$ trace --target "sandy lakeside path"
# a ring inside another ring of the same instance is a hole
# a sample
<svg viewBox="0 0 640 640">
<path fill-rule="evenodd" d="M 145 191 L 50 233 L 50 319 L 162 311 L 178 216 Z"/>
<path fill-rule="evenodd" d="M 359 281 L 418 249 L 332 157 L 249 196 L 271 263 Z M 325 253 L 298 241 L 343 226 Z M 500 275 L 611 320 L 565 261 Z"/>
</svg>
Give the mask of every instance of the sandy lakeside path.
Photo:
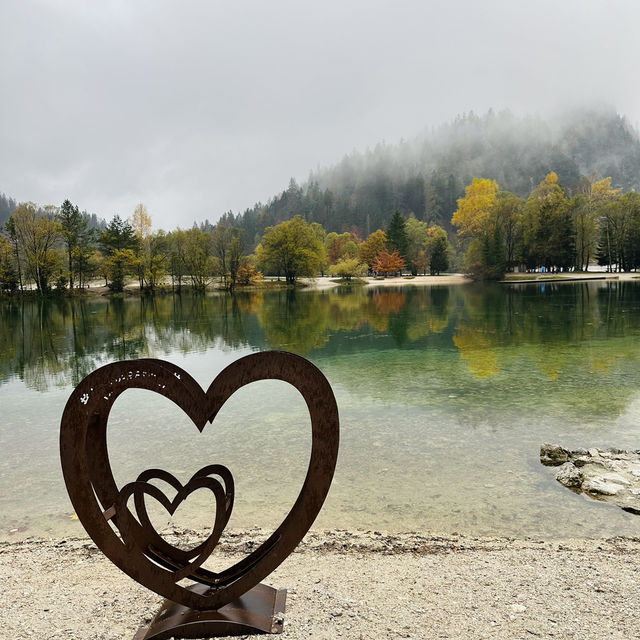
<svg viewBox="0 0 640 640">
<path fill-rule="evenodd" d="M 362 278 L 365 282 L 365 287 L 373 286 L 377 287 L 414 285 L 418 286 L 445 285 L 461 284 L 471 282 L 470 279 L 462 274 L 449 274 L 438 276 L 416 276 L 412 278 L 402 277 L 391 277 L 382 279 L 378 279 L 369 277 Z M 341 285 L 335 277 L 325 277 L 307 278 L 301 278 L 300 281 L 307 289 L 320 290 L 330 289 Z"/>
<path fill-rule="evenodd" d="M 412 278 L 402 277 L 396 277 L 380 279 L 372 278 L 365 278 L 366 282 L 366 286 L 390 286 L 415 285 L 419 286 L 430 285 L 444 285 L 463 284 L 473 281 L 463 274 L 447 274 L 438 276 L 416 276 Z"/>
<path fill-rule="evenodd" d="M 535 539 L 476 538 L 456 536 L 434 538 L 408 534 L 388 536 L 377 532 L 311 532 L 295 552 L 266 581 L 288 591 L 283 640 L 347 638 L 351 639 L 444 638 L 460 640 L 546 638 L 593 640 L 612 638 L 629 640 L 640 637 L 640 539 L 574 540 L 547 542 Z M 75 640 L 131 640 L 140 623 L 155 613 L 162 599 L 137 584 L 109 562 L 88 539 L 30 540 L 0 544 L 0 569 L 3 580 L 0 619 L 1 637 L 7 640 L 37 638 Z M 242 531 L 228 535 L 221 551 L 221 560 L 231 563 L 249 551 L 264 537 L 257 531 Z"/>
<path fill-rule="evenodd" d="M 462 274 L 447 274 L 436 276 L 392 277 L 380 279 L 369 277 L 363 278 L 366 287 L 378 287 L 419 286 L 452 285 L 472 283 L 472 279 Z M 511 281 L 515 284 L 524 279 L 538 280 L 542 283 L 547 282 L 562 282 L 562 280 L 600 280 L 604 278 L 625 281 L 638 279 L 638 274 L 634 272 L 615 274 L 599 272 L 575 273 L 571 272 L 554 275 L 537 273 L 531 274 L 507 274 L 506 279 Z M 312 278 L 301 278 L 299 282 L 304 283 L 306 289 L 323 290 L 332 288 L 340 285 L 334 277 L 324 277 Z"/>
</svg>

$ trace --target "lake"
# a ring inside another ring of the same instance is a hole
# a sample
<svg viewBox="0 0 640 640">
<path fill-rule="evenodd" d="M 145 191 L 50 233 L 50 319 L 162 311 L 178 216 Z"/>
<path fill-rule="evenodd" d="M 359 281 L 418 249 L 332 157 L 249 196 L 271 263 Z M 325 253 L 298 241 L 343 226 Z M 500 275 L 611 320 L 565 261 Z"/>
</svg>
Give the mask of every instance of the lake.
<svg viewBox="0 0 640 640">
<path fill-rule="evenodd" d="M 189 372 L 204 388 L 227 365 L 245 353 L 281 348 L 306 356 L 320 368 L 333 387 L 341 417 L 341 447 L 334 483 L 315 527 L 452 534 L 556 537 L 638 535 L 640 518 L 573 493 L 556 483 L 552 470 L 539 464 L 539 446 L 546 441 L 577 447 L 639 448 L 640 388 L 640 285 L 634 282 L 596 281 L 577 283 L 364 288 L 175 296 L 0 301 L 0 539 L 83 534 L 65 491 L 59 463 L 58 434 L 61 414 L 73 386 L 98 366 L 120 359 L 151 357 L 169 360 Z M 109 448 L 117 482 L 125 484 L 143 470 L 158 465 L 186 482 L 197 469 L 215 461 L 229 466 L 236 480 L 236 504 L 229 528 L 278 525 L 297 496 L 309 458 L 310 426 L 303 400 L 283 382 L 265 381 L 241 389 L 227 403 L 216 420 L 200 434 L 173 403 L 148 391 L 129 391 L 116 401 L 109 425 Z M 181 515 L 180 525 L 207 526 L 206 505 L 194 497 Z"/>
</svg>

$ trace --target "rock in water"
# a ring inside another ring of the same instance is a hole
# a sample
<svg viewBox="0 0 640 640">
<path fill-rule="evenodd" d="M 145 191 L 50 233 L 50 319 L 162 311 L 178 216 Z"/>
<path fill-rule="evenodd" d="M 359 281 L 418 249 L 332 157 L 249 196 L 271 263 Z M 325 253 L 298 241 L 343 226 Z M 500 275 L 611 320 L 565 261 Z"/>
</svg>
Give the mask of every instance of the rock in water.
<svg viewBox="0 0 640 640">
<path fill-rule="evenodd" d="M 540 449 L 540 457 L 541 463 L 547 466 L 559 466 L 567 462 L 569 458 L 569 451 L 561 446 L 547 443 L 544 443 Z"/>
<path fill-rule="evenodd" d="M 571 462 L 565 462 L 559 469 L 555 476 L 556 480 L 568 488 L 577 489 L 582 487 L 584 476 L 582 471 Z"/>
</svg>

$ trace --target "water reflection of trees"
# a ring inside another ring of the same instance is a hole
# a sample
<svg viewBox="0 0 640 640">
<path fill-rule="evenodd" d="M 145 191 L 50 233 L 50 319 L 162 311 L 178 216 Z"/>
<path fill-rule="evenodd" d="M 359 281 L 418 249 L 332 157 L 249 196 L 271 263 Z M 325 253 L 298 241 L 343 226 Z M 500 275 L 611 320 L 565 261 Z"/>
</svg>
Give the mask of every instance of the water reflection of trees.
<svg viewBox="0 0 640 640">
<path fill-rule="evenodd" d="M 462 371 L 476 378 L 492 378 L 526 360 L 549 381 L 575 369 L 606 375 L 621 361 L 640 357 L 640 346 L 634 338 L 640 328 L 640 286 L 631 282 L 594 284 L 560 284 L 501 286 L 416 287 L 368 289 L 359 288 L 309 292 L 293 290 L 237 294 L 164 296 L 131 298 L 6 300 L 0 303 L 0 383 L 18 375 L 31 388 L 42 390 L 51 385 L 75 385 L 92 370 L 108 361 L 140 357 L 165 357 L 174 352 L 186 353 L 213 348 L 283 349 L 315 357 L 388 349 L 420 351 L 430 358 L 433 347 L 458 356 Z"/>
<path fill-rule="evenodd" d="M 323 358 L 320 363 L 334 380 L 347 387 L 352 394 L 396 405 L 425 405 L 443 413 L 454 412 L 468 422 L 475 415 L 479 424 L 498 415 L 512 415 L 514 420 L 542 411 L 556 412 L 572 420 L 618 416 L 636 395 L 640 378 L 637 363 L 640 358 L 640 344 L 637 339 L 640 328 L 640 285 L 633 283 L 603 283 L 545 285 L 544 289 L 538 286 L 457 286 L 448 289 L 446 321 L 441 330 L 402 344 L 400 349 L 371 348 L 342 358 Z M 411 314 L 412 303 L 408 301 L 398 314 L 409 313 L 407 337 L 417 328 L 424 329 L 419 313 Z"/>
<path fill-rule="evenodd" d="M 494 376 L 504 367 L 509 367 L 515 359 L 529 359 L 549 380 L 557 380 L 564 370 L 572 370 L 578 367 L 583 371 L 600 372 L 610 371 L 617 361 L 640 358 L 640 343 L 630 339 L 640 328 L 640 287 L 634 282 L 605 282 L 601 283 L 550 283 L 543 285 L 529 285 L 478 287 L 461 287 L 463 302 L 453 340 L 470 371 L 479 377 Z M 611 338 L 628 338 L 612 342 Z"/>
<path fill-rule="evenodd" d="M 446 327 L 451 307 L 449 288 L 420 289 L 411 287 L 404 290 L 335 290 L 316 292 L 289 290 L 271 293 L 248 293 L 233 295 L 181 295 L 131 298 L 69 299 L 27 299 L 3 301 L 0 305 L 0 383 L 18 375 L 31 388 L 43 390 L 50 386 L 75 385 L 92 370 L 109 361 L 142 357 L 161 357 L 176 351 L 183 353 L 206 350 L 214 346 L 225 348 L 277 348 L 305 354 L 323 349 L 329 341 L 340 342 L 346 334 L 353 332 L 377 333 L 390 337 L 396 347 L 415 342 Z"/>
</svg>

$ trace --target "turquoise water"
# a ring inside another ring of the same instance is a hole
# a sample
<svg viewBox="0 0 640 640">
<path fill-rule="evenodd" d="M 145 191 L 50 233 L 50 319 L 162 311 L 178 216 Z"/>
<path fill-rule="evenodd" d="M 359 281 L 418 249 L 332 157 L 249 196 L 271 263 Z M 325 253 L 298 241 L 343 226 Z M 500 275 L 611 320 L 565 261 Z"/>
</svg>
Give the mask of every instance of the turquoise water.
<svg viewBox="0 0 640 640">
<path fill-rule="evenodd" d="M 164 358 L 187 370 L 204 388 L 229 362 L 254 351 L 283 348 L 306 356 L 322 370 L 334 389 L 341 416 L 341 448 L 334 484 L 316 527 L 554 537 L 638 534 L 640 520 L 615 508 L 574 495 L 553 480 L 553 471 L 539 465 L 538 446 L 547 440 L 571 447 L 612 446 L 637 449 L 640 407 L 640 285 L 633 282 L 606 282 L 486 286 L 475 285 L 255 293 L 251 294 L 111 299 L 0 302 L 0 495 L 0 539 L 16 539 L 30 535 L 58 537 L 82 532 L 66 495 L 59 465 L 58 432 L 61 414 L 73 386 L 96 367 L 119 359 L 143 357 Z M 306 470 L 310 442 L 309 421 L 303 400 L 284 382 L 264 381 L 238 391 L 201 435 L 174 404 L 148 391 L 129 391 L 116 401 L 109 425 L 109 447 L 117 482 L 124 484 L 148 467 L 161 466 L 186 482 L 197 469 L 214 461 L 228 465 L 237 481 L 237 501 L 229 527 L 276 526 L 295 499 Z M 201 528 L 211 521 L 206 500 L 196 495 L 176 515 L 179 524 Z"/>
</svg>

